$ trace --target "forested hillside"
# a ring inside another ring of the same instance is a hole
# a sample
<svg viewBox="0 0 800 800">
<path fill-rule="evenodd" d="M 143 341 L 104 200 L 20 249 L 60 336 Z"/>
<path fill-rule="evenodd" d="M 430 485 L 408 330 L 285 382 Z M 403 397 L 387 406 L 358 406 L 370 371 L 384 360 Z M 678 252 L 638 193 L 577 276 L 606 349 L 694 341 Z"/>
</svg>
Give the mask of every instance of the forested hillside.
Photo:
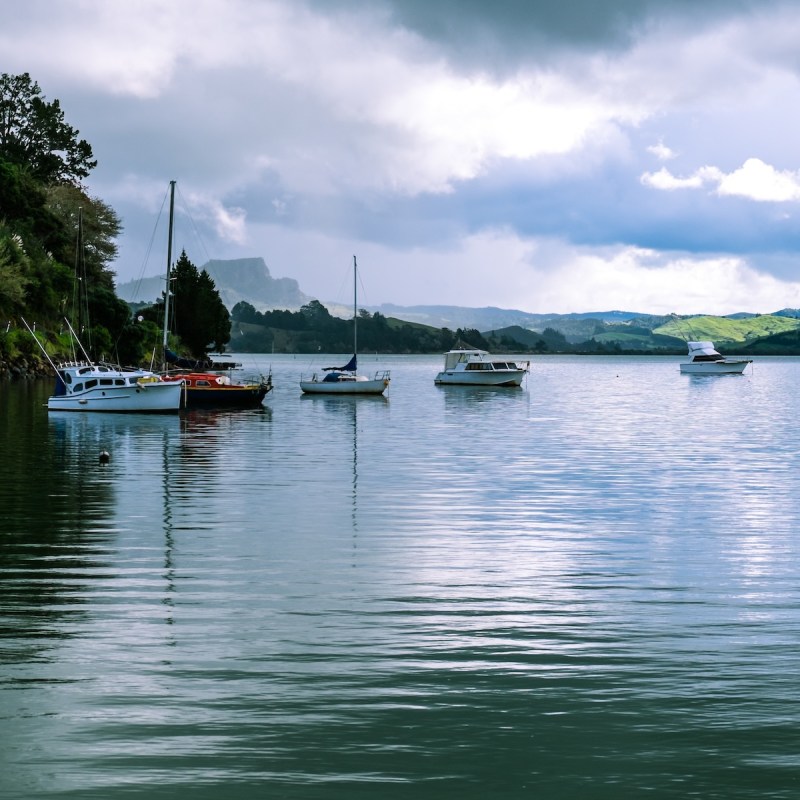
<svg viewBox="0 0 800 800">
<path fill-rule="evenodd" d="M 123 226 L 112 207 L 90 193 L 85 183 L 96 163 L 90 144 L 66 120 L 58 100 L 47 101 L 38 85 L 27 73 L 19 75 L 0 74 L 0 320 L 0 376 L 41 370 L 43 349 L 54 358 L 83 356 L 83 350 L 93 359 L 133 364 L 147 360 L 159 341 L 164 322 L 157 309 L 139 311 L 134 318 L 129 305 L 117 296 L 111 267 L 117 255 L 116 239 Z M 193 311 L 176 320 L 173 332 L 189 351 L 199 354 L 209 346 L 225 347 L 230 331 L 229 316 L 209 276 L 188 263 L 176 264 L 176 280 L 181 281 L 185 308 Z M 81 346 L 69 332 L 71 325 Z"/>
</svg>

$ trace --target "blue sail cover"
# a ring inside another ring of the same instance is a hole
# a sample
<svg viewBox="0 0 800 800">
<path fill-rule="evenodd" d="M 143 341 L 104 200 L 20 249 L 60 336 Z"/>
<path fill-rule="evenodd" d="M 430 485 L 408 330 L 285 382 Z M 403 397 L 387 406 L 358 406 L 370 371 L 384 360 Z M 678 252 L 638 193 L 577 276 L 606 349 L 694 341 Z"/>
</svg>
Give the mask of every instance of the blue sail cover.
<svg viewBox="0 0 800 800">
<path fill-rule="evenodd" d="M 210 369 L 212 363 L 210 359 L 197 360 L 184 358 L 167 348 L 165 352 L 165 357 L 168 363 L 172 364 L 184 369 Z"/>
<path fill-rule="evenodd" d="M 326 367 L 322 369 L 325 371 L 332 371 L 330 370 L 355 372 L 357 369 L 357 357 L 354 353 L 349 362 L 345 366 L 339 367 Z"/>
</svg>

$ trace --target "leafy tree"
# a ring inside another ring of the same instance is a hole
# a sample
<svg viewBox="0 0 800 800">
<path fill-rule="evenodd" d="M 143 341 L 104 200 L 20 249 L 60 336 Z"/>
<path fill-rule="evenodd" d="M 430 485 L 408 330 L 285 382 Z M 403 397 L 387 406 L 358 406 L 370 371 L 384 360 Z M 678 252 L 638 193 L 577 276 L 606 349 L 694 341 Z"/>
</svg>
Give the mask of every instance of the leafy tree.
<svg viewBox="0 0 800 800">
<path fill-rule="evenodd" d="M 261 325 L 265 324 L 263 321 L 263 316 L 251 304 L 244 301 L 239 301 L 233 308 L 231 314 L 232 319 L 239 322 Z"/>
<path fill-rule="evenodd" d="M 0 225 L 0 313 L 4 316 L 11 314 L 22 308 L 25 300 L 27 284 L 31 281 L 25 276 L 30 264 L 19 237 L 11 234 Z"/>
<path fill-rule="evenodd" d="M 109 268 L 118 255 L 116 240 L 122 229 L 120 218 L 114 210 L 101 200 L 88 196 L 80 187 L 62 184 L 49 187 L 46 191 L 46 208 L 67 230 L 77 232 L 79 213 L 82 221 L 82 257 L 87 278 L 92 285 L 113 289 L 113 274 Z M 76 237 L 73 233 L 71 243 L 54 254 L 63 263 L 74 263 Z"/>
<path fill-rule="evenodd" d="M 26 250 L 38 246 L 44 252 L 60 252 L 71 239 L 62 222 L 47 207 L 47 194 L 43 187 L 31 177 L 24 166 L 11 163 L 0 156 L 0 221 L 5 221 L 13 231 L 25 241 Z"/>
<path fill-rule="evenodd" d="M 24 166 L 34 179 L 45 185 L 64 183 L 78 183 L 81 178 L 85 178 L 96 165 L 90 145 L 84 139 L 78 139 L 79 132 L 66 123 L 59 101 L 46 102 L 37 83 L 26 73 L 15 75 L 4 73 L 0 77 L 0 157 L 11 163 Z"/>
<path fill-rule="evenodd" d="M 457 328 L 455 335 L 455 340 L 460 341 L 474 347 L 484 349 L 489 349 L 489 346 L 485 339 L 477 329 L 467 329 Z"/>
<path fill-rule="evenodd" d="M 316 326 L 328 324 L 333 318 L 327 308 L 317 300 L 311 300 L 309 303 L 302 306 L 300 313 L 304 315 L 312 326 Z"/>
</svg>

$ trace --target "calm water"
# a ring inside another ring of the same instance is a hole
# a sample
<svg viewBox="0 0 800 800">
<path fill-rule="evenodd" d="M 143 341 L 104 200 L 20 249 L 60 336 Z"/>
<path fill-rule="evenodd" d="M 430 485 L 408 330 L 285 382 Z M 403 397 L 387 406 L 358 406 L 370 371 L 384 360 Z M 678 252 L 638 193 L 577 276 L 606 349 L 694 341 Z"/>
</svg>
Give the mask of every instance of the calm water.
<svg viewBox="0 0 800 800">
<path fill-rule="evenodd" d="M 749 375 L 704 378 L 679 375 L 677 359 L 546 358 L 535 361 L 526 385 L 517 391 L 434 386 L 439 357 L 388 357 L 361 365 L 394 370 L 389 399 L 303 397 L 296 384 L 308 358 L 243 357 L 247 366 L 272 363 L 276 387 L 261 410 L 166 417 L 50 414 L 42 408 L 51 384 L 0 385 L 0 525 L 0 797 L 7 798 L 732 798 L 800 797 L 800 430 L 797 426 L 800 360 L 763 358 Z M 97 463 L 102 448 L 111 452 L 109 465 Z"/>
</svg>

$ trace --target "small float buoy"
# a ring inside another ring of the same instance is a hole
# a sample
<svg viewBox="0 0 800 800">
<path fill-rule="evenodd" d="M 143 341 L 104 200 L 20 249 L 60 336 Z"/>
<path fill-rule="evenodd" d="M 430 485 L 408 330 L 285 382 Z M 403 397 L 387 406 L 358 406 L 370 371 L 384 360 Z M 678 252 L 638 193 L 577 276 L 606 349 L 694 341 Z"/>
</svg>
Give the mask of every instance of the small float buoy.
<svg viewBox="0 0 800 800">
<path fill-rule="evenodd" d="M 110 459 L 110 455 L 107 450 L 102 450 L 99 455 L 99 464 L 105 464 L 109 463 Z"/>
</svg>

